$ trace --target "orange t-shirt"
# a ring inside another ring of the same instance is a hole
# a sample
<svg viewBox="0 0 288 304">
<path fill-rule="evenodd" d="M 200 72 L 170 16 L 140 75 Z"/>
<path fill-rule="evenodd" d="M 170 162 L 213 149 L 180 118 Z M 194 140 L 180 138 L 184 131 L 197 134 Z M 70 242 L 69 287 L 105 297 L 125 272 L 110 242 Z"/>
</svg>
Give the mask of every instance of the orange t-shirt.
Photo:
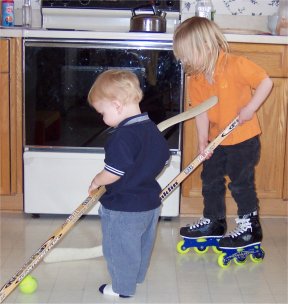
<svg viewBox="0 0 288 304">
<path fill-rule="evenodd" d="M 224 52 L 220 52 L 214 74 L 214 81 L 211 85 L 203 75 L 189 77 L 188 93 L 193 106 L 197 105 L 212 96 L 218 96 L 218 103 L 207 112 L 210 123 L 209 130 L 209 141 L 213 140 L 238 114 L 240 109 L 246 105 L 251 100 L 252 94 L 252 90 L 256 88 L 260 83 L 264 79 L 268 76 L 265 70 L 243 56 L 237 56 L 230 54 L 225 55 Z M 256 113 L 253 118 L 242 125 L 237 127 L 222 143 L 222 145 L 233 145 L 242 142 L 255 136 L 261 133 L 259 122 Z"/>
</svg>

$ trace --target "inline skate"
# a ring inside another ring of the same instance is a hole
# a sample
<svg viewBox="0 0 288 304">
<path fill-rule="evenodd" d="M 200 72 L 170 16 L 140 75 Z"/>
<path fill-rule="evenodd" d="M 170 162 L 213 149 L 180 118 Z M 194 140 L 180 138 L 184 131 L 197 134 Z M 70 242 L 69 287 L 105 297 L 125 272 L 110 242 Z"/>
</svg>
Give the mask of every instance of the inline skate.
<svg viewBox="0 0 288 304">
<path fill-rule="evenodd" d="M 192 247 L 196 253 L 201 254 L 206 253 L 211 246 L 215 253 L 220 253 L 218 247 L 218 243 L 220 239 L 226 232 L 227 228 L 226 219 L 216 220 L 211 220 L 207 218 L 203 217 L 198 220 L 200 221 L 188 226 L 180 228 L 180 234 L 183 238 L 177 245 L 177 251 L 182 254 L 189 252 Z"/>
<path fill-rule="evenodd" d="M 236 219 L 237 228 L 225 236 L 220 239 L 219 244 L 219 248 L 222 252 L 218 258 L 218 265 L 223 268 L 227 268 L 230 264 L 232 259 L 237 265 L 241 265 L 245 263 L 248 256 L 250 256 L 250 258 L 253 262 L 257 263 L 262 261 L 265 255 L 264 251 L 261 247 L 262 235 L 262 229 L 260 224 L 259 217 L 257 211 L 243 216 Z"/>
</svg>

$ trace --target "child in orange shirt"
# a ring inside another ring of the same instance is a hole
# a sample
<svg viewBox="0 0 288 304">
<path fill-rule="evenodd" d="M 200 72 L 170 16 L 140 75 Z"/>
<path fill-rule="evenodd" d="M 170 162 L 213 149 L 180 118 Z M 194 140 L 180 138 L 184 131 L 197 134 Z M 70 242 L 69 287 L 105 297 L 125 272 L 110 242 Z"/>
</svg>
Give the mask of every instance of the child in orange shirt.
<svg viewBox="0 0 288 304">
<path fill-rule="evenodd" d="M 259 219 L 259 204 L 255 187 L 255 166 L 259 160 L 260 150 L 259 136 L 261 132 L 256 113 L 272 89 L 273 83 L 262 68 L 244 57 L 230 54 L 228 45 L 225 38 L 216 24 L 208 19 L 199 17 L 193 17 L 183 22 L 175 31 L 173 45 L 174 54 L 182 63 L 186 72 L 189 76 L 188 91 L 191 102 L 194 106 L 214 95 L 218 96 L 218 104 L 206 112 L 196 117 L 199 153 L 203 153 L 209 142 L 219 134 L 235 117 L 239 114 L 239 126 L 214 151 L 203 163 L 203 169 L 201 174 L 204 205 L 203 217 L 197 222 L 180 229 L 181 236 L 190 239 L 205 237 L 220 238 L 219 249 L 246 247 L 252 244 L 259 244 L 262 240 L 262 231 Z M 231 232 L 225 235 L 227 229 L 226 218 L 225 194 L 226 190 L 225 178 L 227 174 L 231 181 L 228 186 L 237 205 L 238 209 L 237 227 Z"/>
</svg>

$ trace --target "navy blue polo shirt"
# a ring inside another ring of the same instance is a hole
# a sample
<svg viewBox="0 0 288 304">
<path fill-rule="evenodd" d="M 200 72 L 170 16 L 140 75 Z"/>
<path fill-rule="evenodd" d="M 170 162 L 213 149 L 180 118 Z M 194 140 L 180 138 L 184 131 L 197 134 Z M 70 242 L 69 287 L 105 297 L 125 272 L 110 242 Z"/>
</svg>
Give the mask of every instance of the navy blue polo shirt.
<svg viewBox="0 0 288 304">
<path fill-rule="evenodd" d="M 106 192 L 101 198 L 101 202 L 104 207 L 111 210 L 130 212 L 138 212 L 151 210 L 160 206 L 161 202 L 159 196 L 161 188 L 156 179 L 157 177 L 169 160 L 170 154 L 167 142 L 157 127 L 149 118 L 146 112 L 124 120 L 114 129 L 105 145 L 105 170 L 121 177 L 118 181 L 106 186 Z"/>
</svg>

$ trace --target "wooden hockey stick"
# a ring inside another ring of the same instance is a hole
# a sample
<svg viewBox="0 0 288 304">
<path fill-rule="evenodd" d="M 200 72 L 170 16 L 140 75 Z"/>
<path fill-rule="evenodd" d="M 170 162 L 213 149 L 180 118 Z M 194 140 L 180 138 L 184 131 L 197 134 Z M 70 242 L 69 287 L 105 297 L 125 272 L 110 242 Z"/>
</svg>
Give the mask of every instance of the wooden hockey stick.
<svg viewBox="0 0 288 304">
<path fill-rule="evenodd" d="M 188 176 L 205 160 L 206 156 L 210 153 L 234 130 L 238 124 L 238 116 L 209 144 L 205 150 L 204 155 L 199 154 L 183 171 L 179 174 L 164 188 L 160 194 L 161 202 L 182 183 L 186 178 Z M 99 257 L 103 255 L 101 244 L 100 246 L 85 248 L 56 248 L 45 258 L 45 262 L 49 263 L 88 259 L 95 258 Z"/>
<path fill-rule="evenodd" d="M 239 122 L 239 117 L 237 116 L 213 141 L 209 143 L 209 144 L 206 148 L 203 154 L 199 154 L 188 166 L 169 183 L 162 191 L 160 195 L 161 201 L 163 200 L 176 188 L 203 162 L 210 153 L 212 153 L 219 144 L 238 126 Z"/>
<path fill-rule="evenodd" d="M 33 255 L 29 259 L 15 275 L 1 288 L 0 293 L 0 302 L 1 304 L 4 300 L 17 286 L 39 263 L 44 257 L 63 237 L 73 226 L 83 214 L 91 208 L 99 199 L 105 192 L 106 190 L 104 186 L 100 186 L 102 187 L 98 187 L 93 195 L 86 198 L 84 202 L 72 213 L 66 220 Z M 177 123 L 182 122 L 186 120 L 194 117 L 206 111 L 217 103 L 218 101 L 217 97 L 211 97 L 200 105 L 189 110 L 179 114 L 159 124 L 158 129 L 162 131 Z"/>
</svg>

